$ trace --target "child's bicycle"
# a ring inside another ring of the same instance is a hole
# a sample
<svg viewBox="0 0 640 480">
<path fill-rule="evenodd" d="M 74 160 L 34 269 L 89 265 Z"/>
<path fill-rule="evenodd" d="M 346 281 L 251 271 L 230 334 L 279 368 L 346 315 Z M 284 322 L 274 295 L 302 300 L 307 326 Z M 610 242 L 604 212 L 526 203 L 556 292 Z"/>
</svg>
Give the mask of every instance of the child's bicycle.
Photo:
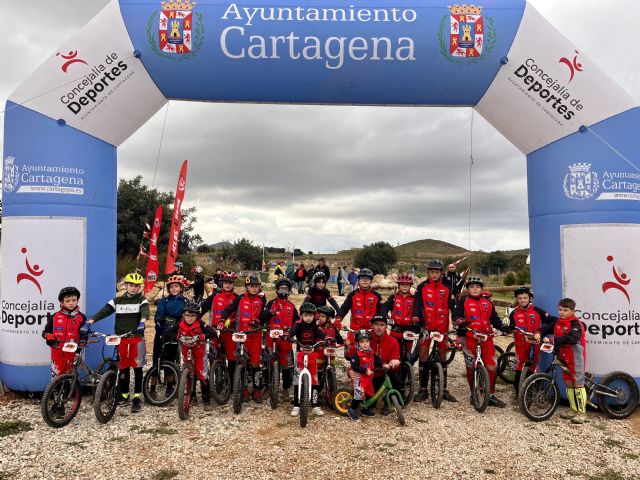
<svg viewBox="0 0 640 480">
<path fill-rule="evenodd" d="M 219 341 L 217 348 L 210 341 L 209 354 L 209 381 L 211 397 L 220 405 L 226 404 L 231 396 L 231 380 L 229 374 L 228 362 L 222 341 Z M 217 330 L 218 339 L 221 332 Z"/>
<path fill-rule="evenodd" d="M 71 342 L 65 342 L 62 347 L 63 352 L 75 353 L 73 364 L 69 371 L 52 379 L 42 395 L 41 402 L 41 414 L 46 424 L 55 428 L 59 428 L 68 424 L 75 416 L 79 410 L 82 397 L 82 387 L 91 387 L 94 392 L 102 373 L 111 368 L 112 359 L 105 357 L 103 344 L 103 360 L 97 369 L 93 370 L 85 361 L 83 357 L 83 352 L 87 345 L 99 342 L 98 338 L 104 338 L 108 336 L 98 332 L 89 332 L 86 339 L 80 339 L 79 343 Z"/>
<path fill-rule="evenodd" d="M 327 359 L 323 374 L 323 395 L 325 403 L 331 408 L 334 409 L 334 397 L 337 391 L 337 377 L 335 364 L 337 356 L 337 351 L 339 348 L 343 348 L 343 345 L 326 345 L 323 350 L 324 355 Z M 320 376 L 320 368 L 318 373 Z"/>
<path fill-rule="evenodd" d="M 120 366 L 120 362 L 118 348 L 114 348 L 112 359 L 106 370 L 100 377 L 96 389 L 93 403 L 94 411 L 97 421 L 104 424 L 109 422 L 115 413 L 118 403 L 118 394 Z M 111 335 L 105 336 L 105 345 L 116 347 L 120 344 L 122 338 L 128 338 L 137 334 L 137 331 L 133 331 L 120 335 Z"/>
<path fill-rule="evenodd" d="M 181 420 L 186 420 L 189 418 L 190 408 L 192 402 L 192 398 L 195 394 L 195 385 L 197 377 L 193 349 L 202 344 L 199 336 L 186 336 L 182 335 L 178 339 L 179 344 L 187 348 L 187 354 L 185 359 L 181 354 L 181 369 L 180 378 L 178 384 L 178 389 L 177 404 L 178 415 Z"/>
<path fill-rule="evenodd" d="M 244 392 L 248 389 L 249 379 L 249 375 L 248 371 L 250 364 L 250 360 L 248 355 L 245 351 L 244 346 L 248 335 L 253 333 L 262 332 L 265 328 L 257 328 L 242 332 L 236 332 L 232 330 L 232 339 L 236 344 L 236 365 L 233 382 L 232 395 L 233 412 L 238 415 L 241 411 L 244 398 Z"/>
<path fill-rule="evenodd" d="M 416 342 L 420 339 L 420 334 L 409 330 L 404 330 L 400 327 L 392 324 L 391 331 L 402 333 L 402 339 L 400 342 L 400 365 L 401 387 L 400 391 L 405 407 L 409 404 L 413 397 L 415 389 L 415 382 L 414 365 L 417 359 L 417 353 L 415 353 Z M 413 342 L 412 347 L 407 349 L 404 342 Z"/>
<path fill-rule="evenodd" d="M 173 361 L 165 359 L 165 352 L 168 347 L 177 345 L 176 341 L 163 341 L 160 355 L 146 373 L 143 379 L 143 393 L 146 402 L 154 406 L 165 406 L 170 404 L 175 398 L 177 394 L 176 386 L 178 382 L 180 371 L 178 365 Z M 173 388 L 169 385 L 167 379 L 173 378 Z"/>
<path fill-rule="evenodd" d="M 569 374 L 569 368 L 563 360 L 556 354 L 552 343 L 542 343 L 541 352 L 553 355 L 553 360 L 548 369 L 544 372 L 533 373 L 522 383 L 519 391 L 518 402 L 520 409 L 530 420 L 538 422 L 549 419 L 557 410 L 560 399 L 560 391 L 557 378 L 561 371 Z M 609 417 L 613 419 L 624 419 L 633 413 L 638 406 L 639 398 L 639 391 L 635 379 L 626 373 L 619 371 L 615 371 L 603 376 L 599 383 L 594 381 L 592 374 L 585 372 L 585 386 L 587 393 L 587 403 L 593 407 L 597 406 Z"/>
<path fill-rule="evenodd" d="M 380 398 L 384 398 L 387 408 L 395 411 L 400 425 L 406 425 L 403 409 L 404 405 L 401 393 L 393 388 L 390 378 L 386 372 L 386 369 L 375 369 L 374 372 L 385 371 L 385 377 L 384 382 L 381 386 L 370 399 L 364 400 L 360 404 L 363 409 L 368 409 L 374 407 Z M 335 410 L 344 415 L 348 415 L 348 409 L 351 405 L 353 398 L 353 388 L 340 388 L 336 393 L 334 400 L 334 406 Z"/>
<path fill-rule="evenodd" d="M 515 382 L 516 372 L 518 361 L 517 353 L 507 348 L 507 351 L 499 356 L 497 363 L 497 371 L 500 378 L 507 384 L 512 384 Z M 531 366 L 533 363 L 533 349 L 531 349 L 529 359 L 523 367 L 520 379 L 521 384 L 531 372 Z M 519 327 L 515 327 L 514 329 L 522 333 L 528 343 L 535 344 L 534 337 L 534 333 L 525 330 Z"/>
<path fill-rule="evenodd" d="M 430 393 L 431 401 L 434 408 L 440 408 L 443 399 L 444 387 L 444 374 L 443 363 L 440 358 L 438 347 L 440 343 L 445 341 L 445 334 L 437 331 L 433 331 L 423 330 L 421 333 L 422 336 L 427 336 L 432 340 L 431 351 L 427 360 L 429 367 Z"/>
<path fill-rule="evenodd" d="M 463 351 L 464 355 L 473 365 L 473 382 L 471 390 L 471 402 L 476 411 L 480 413 L 484 412 L 487 408 L 490 394 L 490 386 L 488 373 L 481 356 L 481 350 L 482 344 L 495 335 L 494 333 L 484 333 L 467 327 L 467 331 L 472 333 L 477 342 L 475 354 L 469 351 L 466 347 Z"/>
<path fill-rule="evenodd" d="M 279 349 L 276 341 L 284 335 L 284 329 L 279 328 L 277 329 L 269 329 L 268 334 L 272 342 L 271 348 L 268 349 L 263 338 L 263 350 L 265 353 L 267 358 L 265 360 L 268 365 L 268 379 L 269 389 L 270 405 L 272 409 L 276 409 L 278 404 L 278 393 L 280 385 L 280 370 Z"/>
</svg>

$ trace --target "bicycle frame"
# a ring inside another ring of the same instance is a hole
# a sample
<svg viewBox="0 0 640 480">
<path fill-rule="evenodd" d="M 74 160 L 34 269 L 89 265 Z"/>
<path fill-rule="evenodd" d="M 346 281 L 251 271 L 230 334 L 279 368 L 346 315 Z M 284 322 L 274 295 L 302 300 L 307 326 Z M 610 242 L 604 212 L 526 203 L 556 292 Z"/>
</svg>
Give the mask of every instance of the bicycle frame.
<svg viewBox="0 0 640 480">
<path fill-rule="evenodd" d="M 394 395 L 396 396 L 401 406 L 404 406 L 404 402 L 401 395 L 398 391 L 393 388 L 389 375 L 385 372 L 385 378 L 383 383 L 381 386 L 374 394 L 371 398 L 367 400 L 363 400 L 361 404 L 363 408 L 367 409 L 375 405 L 380 398 L 384 395 L 385 397 L 385 402 L 390 409 L 391 407 L 391 402 L 390 398 Z"/>
<path fill-rule="evenodd" d="M 298 389 L 298 399 L 302 399 L 302 379 L 304 376 L 308 376 L 310 389 L 308 390 L 309 396 L 308 400 L 311 402 L 312 396 L 312 390 L 313 380 L 310 372 L 308 369 L 308 361 L 309 353 L 313 351 L 313 347 L 308 350 L 306 348 L 301 350 L 303 353 L 303 367 L 299 373 L 297 389 Z"/>
</svg>

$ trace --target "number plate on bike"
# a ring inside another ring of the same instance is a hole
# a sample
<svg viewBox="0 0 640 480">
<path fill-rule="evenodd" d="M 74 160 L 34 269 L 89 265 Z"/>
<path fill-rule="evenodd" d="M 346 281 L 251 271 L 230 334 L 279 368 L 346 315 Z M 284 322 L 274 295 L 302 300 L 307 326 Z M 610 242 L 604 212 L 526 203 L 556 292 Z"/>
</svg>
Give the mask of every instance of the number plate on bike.
<svg viewBox="0 0 640 480">
<path fill-rule="evenodd" d="M 438 342 L 442 342 L 444 338 L 444 336 L 442 333 L 438 332 L 431 332 L 430 334 L 430 338 Z"/>
<path fill-rule="evenodd" d="M 121 342 L 121 337 L 120 337 L 116 335 L 111 335 L 113 336 L 106 336 L 105 341 L 106 345 L 112 346 L 116 346 L 120 344 Z"/>
<path fill-rule="evenodd" d="M 416 332 L 405 331 L 403 334 L 403 339 L 411 341 L 416 340 L 419 338 L 419 334 L 415 333 Z"/>
<path fill-rule="evenodd" d="M 77 343 L 73 342 L 65 342 L 62 348 L 63 351 L 65 352 L 72 353 L 76 351 L 78 347 Z"/>
<path fill-rule="evenodd" d="M 233 333 L 232 336 L 232 340 L 237 343 L 244 343 L 246 340 L 247 335 L 243 333 Z"/>
<path fill-rule="evenodd" d="M 483 342 L 487 340 L 488 339 L 488 335 L 480 333 L 474 333 L 474 338 L 479 341 Z"/>
<path fill-rule="evenodd" d="M 284 331 L 281 329 L 273 329 L 272 331 L 271 329 L 269 334 L 271 338 L 278 338 L 284 334 Z"/>
<path fill-rule="evenodd" d="M 554 348 L 554 345 L 550 343 L 543 343 L 540 348 L 540 350 L 544 352 L 549 353 L 553 352 Z"/>
<path fill-rule="evenodd" d="M 327 356 L 334 356 L 336 352 L 336 350 L 335 348 L 327 347 L 328 348 L 324 348 L 324 355 Z"/>
</svg>

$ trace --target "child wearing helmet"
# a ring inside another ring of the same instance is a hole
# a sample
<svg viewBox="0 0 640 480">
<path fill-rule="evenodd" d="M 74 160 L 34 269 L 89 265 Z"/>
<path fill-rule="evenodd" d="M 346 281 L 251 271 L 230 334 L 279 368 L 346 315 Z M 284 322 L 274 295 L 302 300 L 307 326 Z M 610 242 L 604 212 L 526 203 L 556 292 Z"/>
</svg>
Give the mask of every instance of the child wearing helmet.
<svg viewBox="0 0 640 480">
<path fill-rule="evenodd" d="M 508 332 L 509 328 L 503 325 L 497 314 L 494 306 L 490 300 L 482 296 L 484 284 L 480 277 L 468 277 L 466 284 L 468 295 L 456 304 L 452 317 L 461 334 L 465 336 L 466 352 L 475 352 L 478 342 L 472 332 L 467 331 L 467 326 L 482 333 L 493 333 L 494 328 L 503 332 Z M 501 408 L 505 408 L 505 403 L 495 396 L 495 388 L 497 373 L 496 369 L 495 350 L 492 336 L 481 344 L 481 356 L 489 374 L 490 390 L 489 405 Z M 468 382 L 471 389 L 473 385 L 473 366 L 472 362 L 474 355 L 464 355 Z"/>
<path fill-rule="evenodd" d="M 300 308 L 301 321 L 292 326 L 289 332 L 289 337 L 294 338 L 303 345 L 307 346 L 311 346 L 320 341 L 325 339 L 325 333 L 320 329 L 315 320 L 316 306 L 309 302 L 304 302 Z M 312 413 L 317 416 L 322 416 L 324 413 L 318 404 L 319 398 L 319 384 L 317 370 L 317 353 L 314 351 L 309 353 L 307 367 L 312 375 Z M 291 416 L 299 416 L 299 395 L 296 387 L 299 383 L 300 364 L 302 363 L 304 355 L 298 346 L 297 351 L 293 385 L 294 385 L 294 406 L 291 412 Z"/>
<path fill-rule="evenodd" d="M 344 345 L 344 340 L 340 333 L 339 329 L 331 322 L 335 316 L 335 311 L 332 307 L 326 306 L 317 307 L 316 315 L 318 327 L 325 333 L 325 337 L 328 341 L 330 338 L 333 344 Z M 322 346 L 317 348 L 316 352 L 317 358 L 316 362 L 318 370 L 318 382 L 319 386 L 318 393 L 321 393 L 325 382 L 325 378 L 327 362 L 327 358 L 324 353 L 324 346 Z"/>
<path fill-rule="evenodd" d="M 84 314 L 80 312 L 78 304 L 80 296 L 80 291 L 75 287 L 71 286 L 62 288 L 59 293 L 58 298 L 60 305 L 60 310 L 48 317 L 45 327 L 42 333 L 42 337 L 46 340 L 46 344 L 51 348 L 51 377 L 61 375 L 71 369 L 75 358 L 75 352 L 65 352 L 61 350 L 65 342 L 73 342 L 78 343 L 81 337 L 87 330 L 85 324 L 87 319 Z"/>
<path fill-rule="evenodd" d="M 307 294 L 303 302 L 309 302 L 313 304 L 317 307 L 324 306 L 329 302 L 334 309 L 340 308 L 329 290 L 326 286 L 328 280 L 326 275 L 323 271 L 319 271 L 313 274 Z"/>
<path fill-rule="evenodd" d="M 354 330 L 370 328 L 371 319 L 376 315 L 381 314 L 382 304 L 382 297 L 378 292 L 371 289 L 371 285 L 374 277 L 373 272 L 367 268 L 362 268 L 358 275 L 358 287 L 356 291 L 351 291 L 338 311 L 335 325 L 341 328 L 342 319 L 351 311 L 350 329 Z M 354 338 L 353 333 L 350 333 L 345 343 L 349 344 L 353 342 Z"/>
<path fill-rule="evenodd" d="M 195 266 L 193 269 L 194 277 L 194 281 L 187 287 L 193 289 L 193 293 L 195 302 L 198 303 L 203 299 L 204 293 L 205 279 L 202 267 L 200 266 Z"/>
<path fill-rule="evenodd" d="M 361 329 L 356 331 L 354 336 L 355 342 L 355 349 L 348 357 L 344 355 L 350 362 L 350 376 L 352 380 L 353 392 L 353 399 L 351 405 L 348 409 L 348 414 L 351 419 L 355 421 L 359 419 L 358 409 L 362 400 L 368 399 L 372 397 L 374 393 L 373 380 L 375 369 L 383 366 L 382 360 L 378 356 L 374 354 L 370 346 L 371 334 L 369 330 Z M 376 415 L 371 409 L 362 409 L 360 414 L 367 417 L 372 417 Z"/>
<path fill-rule="evenodd" d="M 269 325 L 270 329 L 281 329 L 287 332 L 293 325 L 299 321 L 299 315 L 295 306 L 288 298 L 291 293 L 293 284 L 288 278 L 281 278 L 275 282 L 277 297 L 268 302 L 261 316 L 261 323 Z M 288 390 L 292 383 L 292 374 L 291 367 L 293 363 L 291 357 L 293 347 L 291 343 L 281 339 L 276 339 L 279 355 L 279 362 L 281 366 L 282 378 L 283 396 L 288 400 Z M 267 335 L 266 340 L 266 345 L 268 349 L 272 348 L 274 339 Z"/>
<path fill-rule="evenodd" d="M 196 346 L 191 349 L 194 361 L 196 375 L 200 382 L 204 410 L 207 411 L 211 410 L 209 383 L 208 376 L 208 369 L 209 363 L 206 358 L 205 340 L 214 338 L 216 334 L 215 330 L 211 327 L 207 325 L 199 318 L 200 307 L 196 302 L 187 301 L 184 305 L 184 310 L 181 318 L 179 322 L 166 329 L 162 336 L 168 339 L 179 340 L 180 337 L 198 337 L 198 342 Z M 182 358 L 186 361 L 189 349 L 186 345 L 181 344 L 181 352 Z"/>
<path fill-rule="evenodd" d="M 400 345 L 403 341 L 403 333 L 406 331 L 419 332 L 420 328 L 418 320 L 413 316 L 414 302 L 414 297 L 410 289 L 413 284 L 413 280 L 412 276 L 406 273 L 401 273 L 397 279 L 397 292 L 389 296 L 382 306 L 382 315 L 385 317 L 390 316 L 392 323 L 390 335 L 397 340 Z M 413 342 L 411 341 L 404 341 L 405 352 L 410 352 Z"/>
<path fill-rule="evenodd" d="M 220 318 L 227 328 L 231 327 L 237 332 L 244 332 L 260 326 L 260 318 L 265 306 L 265 299 L 261 292 L 261 281 L 258 274 L 253 273 L 246 276 L 245 281 L 245 293 L 233 299 L 231 303 L 225 308 Z M 264 388 L 263 375 L 260 358 L 261 352 L 262 336 L 260 332 L 248 334 L 244 347 L 249 356 L 253 373 L 251 377 L 253 382 L 253 398 L 258 403 L 262 402 Z M 235 317 L 235 324 L 231 326 L 231 319 Z M 249 392 L 243 392 L 246 396 Z M 236 348 L 234 344 L 233 351 Z"/>
<path fill-rule="evenodd" d="M 135 332 L 132 337 L 123 338 L 117 348 L 120 359 L 120 374 L 119 381 L 120 391 L 119 404 L 124 404 L 129 401 L 130 381 L 130 367 L 134 372 L 134 391 L 132 405 L 132 412 L 137 412 L 141 410 L 142 374 L 142 368 L 145 364 L 146 353 L 144 335 L 145 324 L 150 314 L 148 302 L 141 291 L 145 280 L 138 272 L 126 274 L 124 281 L 126 290 L 123 296 L 113 298 L 108 302 L 94 315 L 88 320 L 89 324 L 102 320 L 115 312 L 114 333 L 119 336 L 131 332 Z"/>
</svg>

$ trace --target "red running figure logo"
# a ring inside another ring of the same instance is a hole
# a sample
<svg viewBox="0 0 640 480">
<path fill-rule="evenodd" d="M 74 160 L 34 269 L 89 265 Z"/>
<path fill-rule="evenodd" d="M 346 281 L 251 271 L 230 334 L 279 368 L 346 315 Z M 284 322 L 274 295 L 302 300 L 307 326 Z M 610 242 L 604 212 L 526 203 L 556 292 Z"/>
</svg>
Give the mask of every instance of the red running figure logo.
<svg viewBox="0 0 640 480">
<path fill-rule="evenodd" d="M 39 265 L 35 264 L 32 268 L 27 258 L 25 256 L 25 263 L 28 273 L 19 273 L 17 276 L 17 284 L 24 280 L 27 280 L 33 283 L 38 289 L 41 295 L 42 294 L 42 290 L 38 280 L 34 277 L 38 277 L 44 273 L 44 269 L 41 269 Z M 21 252 L 25 254 L 27 253 L 27 249 L 24 247 L 22 247 Z"/>
<path fill-rule="evenodd" d="M 565 57 L 561 58 L 558 62 L 567 65 L 570 70 L 570 78 L 569 82 L 571 82 L 574 76 L 576 71 L 581 72 L 583 71 L 583 65 L 577 61 L 577 57 L 580 51 L 575 50 L 576 55 L 574 57 L 572 61 Z"/>
<path fill-rule="evenodd" d="M 61 69 L 66 73 L 70 65 L 77 63 L 81 63 L 87 65 L 87 62 L 77 57 L 77 51 L 69 51 L 66 55 L 59 52 L 55 56 L 60 56 L 67 61 L 62 65 Z"/>
<path fill-rule="evenodd" d="M 604 294 L 610 289 L 614 289 L 622 292 L 630 304 L 630 298 L 628 293 L 625 287 L 629 285 L 632 279 L 627 278 L 627 274 L 623 273 L 619 274 L 618 273 L 615 266 L 612 266 L 612 272 L 614 277 L 617 282 L 609 281 L 602 284 L 602 290 Z M 608 262 L 612 262 L 614 257 L 610 255 L 606 257 Z"/>
</svg>

